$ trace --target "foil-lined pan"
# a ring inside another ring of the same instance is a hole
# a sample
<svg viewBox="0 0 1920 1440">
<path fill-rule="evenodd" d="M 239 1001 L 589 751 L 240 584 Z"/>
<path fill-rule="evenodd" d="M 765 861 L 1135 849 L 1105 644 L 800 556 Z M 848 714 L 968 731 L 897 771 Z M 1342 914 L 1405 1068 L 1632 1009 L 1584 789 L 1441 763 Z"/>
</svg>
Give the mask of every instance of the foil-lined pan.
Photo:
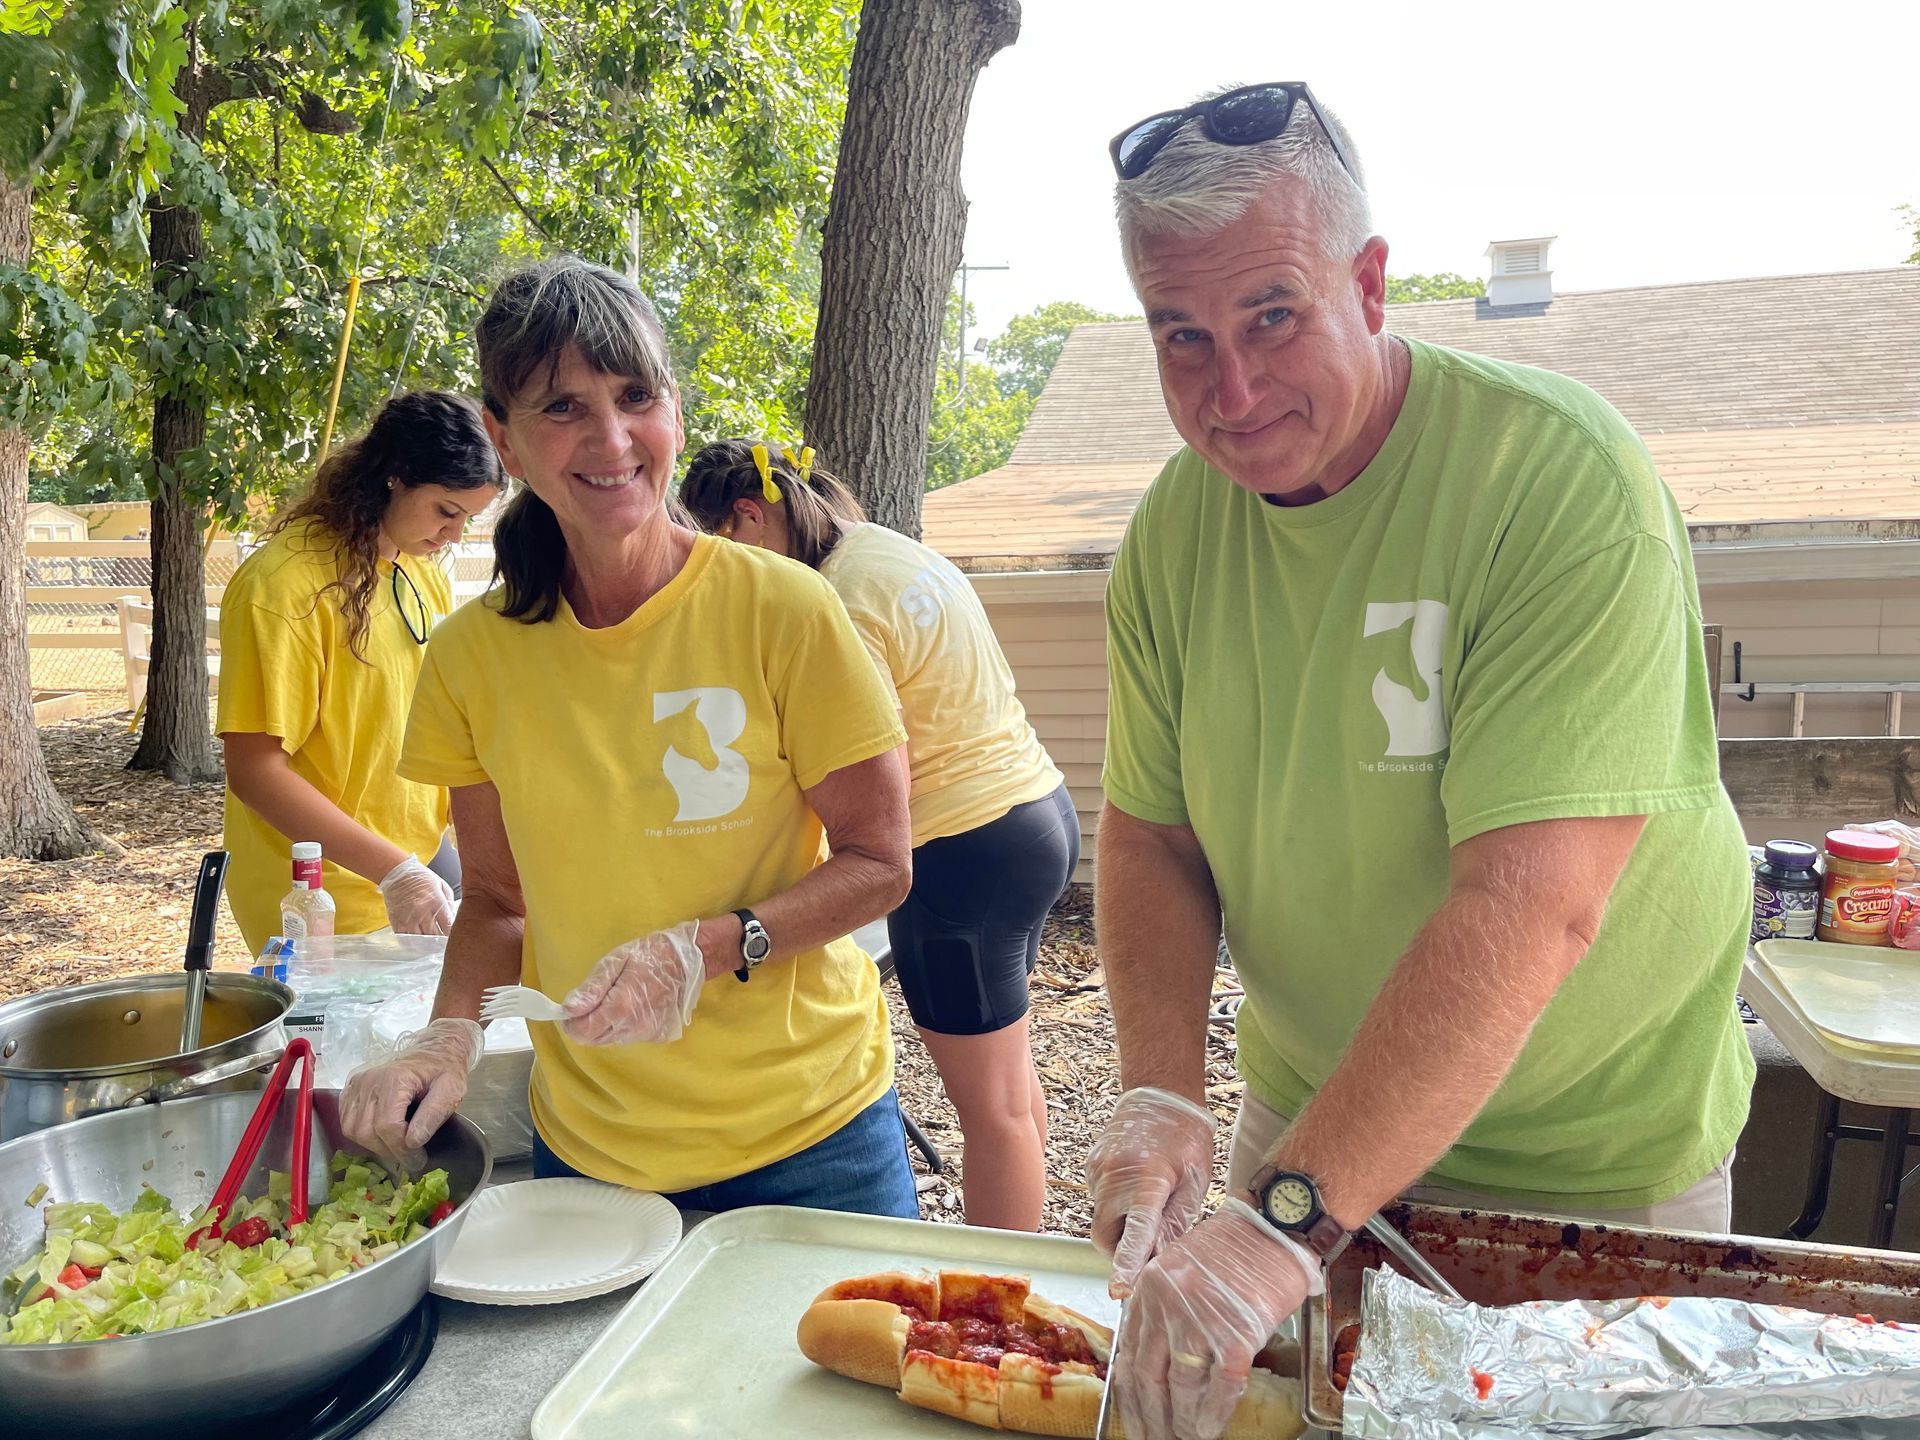
<svg viewBox="0 0 1920 1440">
<path fill-rule="evenodd" d="M 1446 1300 L 1395 1273 L 1375 1270 L 1364 1275 L 1361 1339 L 1345 1396 L 1343 1430 L 1353 1440 L 1490 1440 L 1494 1437 L 1567 1437 L 1596 1440 L 1697 1426 L 1724 1437 L 1725 1427 L 1798 1421 L 1804 1434 L 1820 1421 L 1920 1417 L 1920 1330 L 1867 1315 L 1843 1316 L 1718 1297 L 1632 1297 L 1610 1300 L 1538 1301 L 1496 1308 Z"/>
<path fill-rule="evenodd" d="M 1641 1297 L 1716 1297 L 1845 1317 L 1866 1314 L 1920 1331 L 1920 1255 L 1754 1238 L 1664 1232 L 1409 1204 L 1388 1208 L 1387 1217 L 1468 1300 L 1484 1306 L 1506 1306 L 1534 1300 L 1608 1301 Z M 1303 1313 L 1301 1364 L 1308 1421 L 1334 1434 L 1342 1433 L 1344 1402 L 1330 1375 L 1336 1335 L 1361 1317 L 1365 1273 L 1394 1266 L 1384 1249 L 1362 1231 L 1329 1265 L 1325 1294 L 1311 1300 Z M 1920 1421 L 1840 1421 L 1837 1429 L 1792 1420 L 1751 1430 L 1754 1437 L 1795 1436 L 1807 1440 L 1920 1440 Z M 1745 1440 L 1746 1429 L 1701 1431 L 1712 1440 Z M 1485 1440 L 1511 1440 L 1514 1430 L 1486 1431 Z M 1689 1428 L 1660 1431 L 1662 1435 L 1691 1436 Z"/>
</svg>

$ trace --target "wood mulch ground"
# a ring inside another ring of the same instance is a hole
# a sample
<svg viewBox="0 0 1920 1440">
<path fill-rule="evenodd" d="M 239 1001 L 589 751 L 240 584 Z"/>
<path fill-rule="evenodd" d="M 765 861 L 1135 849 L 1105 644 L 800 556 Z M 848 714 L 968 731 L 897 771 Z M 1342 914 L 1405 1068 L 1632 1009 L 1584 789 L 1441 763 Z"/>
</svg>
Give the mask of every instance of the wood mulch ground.
<svg viewBox="0 0 1920 1440">
<path fill-rule="evenodd" d="M 32 863 L 0 859 L 0 998 L 127 973 L 170 969 L 180 965 L 198 859 L 220 840 L 222 790 L 217 786 L 180 787 L 156 775 L 123 768 L 135 745 L 125 712 L 42 727 L 40 734 L 55 784 L 75 805 L 84 821 L 111 842 L 108 851 L 66 862 Z M 1090 895 L 1076 886 L 1061 900 L 1048 923 L 1033 984 L 1032 1038 L 1049 1109 L 1047 1230 L 1085 1236 L 1091 1213 L 1083 1182 L 1084 1158 L 1114 1102 L 1119 1072 L 1106 992 L 1099 988 Z M 916 1153 L 923 1212 L 930 1220 L 961 1220 L 956 1172 L 963 1154 L 961 1132 L 895 984 L 886 988 L 898 1040 L 897 1081 L 904 1104 L 944 1157 L 943 1173 L 932 1175 Z M 1209 1044 L 1209 1100 L 1222 1122 L 1216 1158 L 1216 1199 L 1224 1169 L 1228 1129 L 1240 1095 L 1230 1028 L 1215 1024 Z M 214 946 L 218 968 L 244 969 L 251 963 L 236 926 L 223 906 Z"/>
</svg>

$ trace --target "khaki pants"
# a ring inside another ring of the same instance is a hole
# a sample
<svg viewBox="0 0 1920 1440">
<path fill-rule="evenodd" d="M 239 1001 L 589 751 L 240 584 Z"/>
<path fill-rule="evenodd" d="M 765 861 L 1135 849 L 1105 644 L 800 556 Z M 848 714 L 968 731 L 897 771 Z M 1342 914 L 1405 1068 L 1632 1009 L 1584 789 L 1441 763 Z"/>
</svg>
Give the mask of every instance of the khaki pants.
<svg viewBox="0 0 1920 1440">
<path fill-rule="evenodd" d="M 1555 1219 L 1723 1235 L 1731 1230 L 1731 1168 L 1734 1152 L 1730 1152 L 1704 1177 L 1681 1194 L 1652 1205 L 1617 1209 L 1600 1209 L 1572 1206 L 1523 1206 L 1519 1202 L 1437 1186 L 1415 1186 L 1403 1193 L 1402 1200 L 1461 1209 L 1508 1211 L 1518 1208 Z M 1249 1093 L 1245 1094 L 1235 1126 L 1229 1169 L 1229 1187 L 1240 1191 L 1264 1162 L 1291 1121 Z"/>
</svg>

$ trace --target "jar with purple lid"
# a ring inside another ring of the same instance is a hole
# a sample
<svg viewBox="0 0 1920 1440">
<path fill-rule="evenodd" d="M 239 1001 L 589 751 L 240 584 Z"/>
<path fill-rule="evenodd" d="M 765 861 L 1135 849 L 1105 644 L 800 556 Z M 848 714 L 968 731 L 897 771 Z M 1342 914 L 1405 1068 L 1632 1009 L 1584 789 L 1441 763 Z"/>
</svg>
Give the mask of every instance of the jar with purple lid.
<svg viewBox="0 0 1920 1440">
<path fill-rule="evenodd" d="M 1820 854 L 1818 847 L 1791 839 L 1767 842 L 1762 861 L 1753 870 L 1754 902 L 1750 940 L 1755 942 L 1770 939 L 1813 939 L 1819 914 L 1822 882 L 1817 866 Z"/>
</svg>

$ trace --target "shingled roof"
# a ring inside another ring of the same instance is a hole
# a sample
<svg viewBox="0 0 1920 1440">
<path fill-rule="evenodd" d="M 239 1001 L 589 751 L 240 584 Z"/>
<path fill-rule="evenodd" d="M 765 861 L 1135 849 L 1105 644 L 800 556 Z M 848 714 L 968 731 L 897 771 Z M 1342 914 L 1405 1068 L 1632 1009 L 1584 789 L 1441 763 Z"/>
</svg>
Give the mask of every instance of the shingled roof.
<svg viewBox="0 0 1920 1440">
<path fill-rule="evenodd" d="M 1564 373 L 1599 390 L 1642 433 L 1691 521 L 1712 522 L 1920 516 L 1920 265 L 1893 269 L 1569 293 L 1541 305 L 1492 308 L 1483 300 L 1447 300 L 1389 307 L 1392 332 Z M 927 497 L 927 542 L 956 557 L 1111 551 L 1146 483 L 1181 442 L 1164 411 L 1150 339 L 1143 320 L 1080 326 L 1073 331 L 1007 465 Z"/>
</svg>

